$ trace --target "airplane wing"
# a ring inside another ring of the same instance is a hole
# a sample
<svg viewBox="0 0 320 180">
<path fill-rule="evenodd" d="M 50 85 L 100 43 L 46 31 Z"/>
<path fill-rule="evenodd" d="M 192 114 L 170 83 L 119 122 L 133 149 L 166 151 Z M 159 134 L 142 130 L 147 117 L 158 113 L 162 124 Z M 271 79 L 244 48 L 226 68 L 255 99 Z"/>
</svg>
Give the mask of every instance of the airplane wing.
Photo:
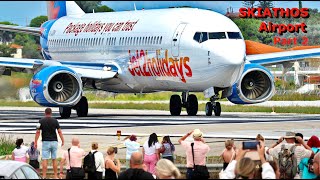
<svg viewBox="0 0 320 180">
<path fill-rule="evenodd" d="M 320 55 L 320 48 L 312 48 L 314 49 L 295 50 L 279 52 L 269 53 L 264 54 L 248 55 L 246 57 L 248 62 L 249 61 L 250 63 L 254 63 L 262 65 L 270 65 L 284 63 L 291 61 L 304 60 L 302 59 L 308 58 L 319 57 Z"/>
<path fill-rule="evenodd" d="M 13 32 L 17 32 L 29 34 L 37 36 L 41 36 L 41 28 L 39 27 L 25 27 L 21 26 L 7 25 L 0 24 L 0 30 Z"/>
<path fill-rule="evenodd" d="M 98 79 L 108 79 L 112 78 L 116 76 L 118 72 L 118 67 L 116 64 L 112 63 L 88 63 L 76 62 L 54 61 L 49 60 L 31 59 L 26 59 L 12 58 L 0 57 L 0 76 L 4 73 L 6 69 L 12 69 L 16 71 L 21 71 L 28 70 L 34 72 L 46 67 L 51 66 L 65 66 L 75 71 L 81 78 Z"/>
</svg>

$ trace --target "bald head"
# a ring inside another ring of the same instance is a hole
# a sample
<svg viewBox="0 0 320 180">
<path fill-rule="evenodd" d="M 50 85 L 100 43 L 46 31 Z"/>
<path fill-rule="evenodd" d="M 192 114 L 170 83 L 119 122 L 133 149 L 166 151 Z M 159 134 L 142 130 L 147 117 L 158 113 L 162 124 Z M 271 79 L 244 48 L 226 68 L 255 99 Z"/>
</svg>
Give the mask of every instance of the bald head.
<svg viewBox="0 0 320 180">
<path fill-rule="evenodd" d="M 72 145 L 74 146 L 78 146 L 80 142 L 78 137 L 73 137 L 72 140 Z"/>
<path fill-rule="evenodd" d="M 142 167 L 143 161 L 143 157 L 141 152 L 136 152 L 132 153 L 130 160 L 130 167 L 133 168 L 138 168 Z"/>
</svg>

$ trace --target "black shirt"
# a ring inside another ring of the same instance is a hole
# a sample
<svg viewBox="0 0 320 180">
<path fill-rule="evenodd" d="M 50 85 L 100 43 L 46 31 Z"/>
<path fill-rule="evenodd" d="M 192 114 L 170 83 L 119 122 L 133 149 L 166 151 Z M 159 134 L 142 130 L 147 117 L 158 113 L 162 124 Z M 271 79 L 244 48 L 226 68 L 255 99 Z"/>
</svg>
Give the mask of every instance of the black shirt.
<svg viewBox="0 0 320 180">
<path fill-rule="evenodd" d="M 39 130 L 40 128 L 42 131 L 42 141 L 58 141 L 56 131 L 56 129 L 60 129 L 60 127 L 59 122 L 54 118 L 50 117 L 46 117 L 39 120 L 40 126 Z"/>
<path fill-rule="evenodd" d="M 120 174 L 118 178 L 120 180 L 128 180 L 145 179 L 154 179 L 154 178 L 151 173 L 147 172 L 142 169 L 134 169 L 130 168 L 125 171 L 121 173 Z"/>
</svg>

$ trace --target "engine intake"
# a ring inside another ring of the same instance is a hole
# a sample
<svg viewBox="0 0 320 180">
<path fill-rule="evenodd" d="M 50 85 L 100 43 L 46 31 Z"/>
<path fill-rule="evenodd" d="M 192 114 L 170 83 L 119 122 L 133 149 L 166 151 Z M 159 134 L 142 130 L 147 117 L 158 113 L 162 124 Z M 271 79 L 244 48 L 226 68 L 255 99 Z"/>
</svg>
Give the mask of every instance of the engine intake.
<svg viewBox="0 0 320 180">
<path fill-rule="evenodd" d="M 244 72 L 241 77 L 239 81 L 233 86 L 233 90 L 232 95 L 228 97 L 228 100 L 236 104 L 249 104 L 260 103 L 268 100 L 271 99 L 274 94 L 275 90 L 274 79 L 272 75 L 269 70 L 264 67 L 260 65 L 254 64 L 246 64 L 244 70 Z"/>
<path fill-rule="evenodd" d="M 36 102 L 41 105 L 46 106 L 73 106 L 77 104 L 80 100 L 82 96 L 82 84 L 81 80 L 74 71 L 69 68 L 61 66 L 51 66 L 46 68 L 45 68 L 40 71 L 34 75 L 30 83 L 30 91 L 31 95 Z"/>
</svg>

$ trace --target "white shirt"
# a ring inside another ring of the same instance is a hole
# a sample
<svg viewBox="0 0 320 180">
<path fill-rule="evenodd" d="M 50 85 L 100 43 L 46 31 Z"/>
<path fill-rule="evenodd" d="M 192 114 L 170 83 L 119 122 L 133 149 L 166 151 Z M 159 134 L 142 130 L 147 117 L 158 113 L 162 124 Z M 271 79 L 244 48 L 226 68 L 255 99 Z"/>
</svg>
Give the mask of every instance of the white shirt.
<svg viewBox="0 0 320 180">
<path fill-rule="evenodd" d="M 97 151 L 94 155 L 95 159 L 95 165 L 97 169 L 96 171 L 101 172 L 103 172 L 105 167 L 104 158 L 102 153 L 98 151 L 98 153 Z M 91 150 L 91 154 L 92 153 L 96 151 L 98 150 Z"/>
<path fill-rule="evenodd" d="M 236 176 L 235 171 L 237 162 L 238 161 L 234 160 L 230 162 L 224 172 L 223 170 L 219 175 L 219 178 L 222 179 L 234 179 Z M 276 179 L 275 173 L 271 165 L 267 162 L 263 164 L 262 165 L 262 179 Z"/>
<path fill-rule="evenodd" d="M 19 149 L 15 148 L 13 151 L 15 158 L 21 158 L 26 157 L 27 151 L 28 151 L 28 147 L 27 147 L 23 145 L 21 145 Z"/>
<path fill-rule="evenodd" d="M 134 152 L 138 152 L 140 147 L 140 144 L 139 143 L 135 141 L 130 141 L 132 140 L 129 139 L 125 140 L 124 145 L 124 147 L 125 145 L 127 149 L 126 154 L 126 158 L 128 161 L 131 157 L 131 154 Z"/>
<path fill-rule="evenodd" d="M 153 145 L 150 147 L 148 145 L 148 139 L 144 144 L 143 146 L 145 154 L 148 155 L 152 155 L 156 153 L 156 149 L 160 149 L 161 148 L 161 144 L 158 142 L 157 142 Z"/>
</svg>

